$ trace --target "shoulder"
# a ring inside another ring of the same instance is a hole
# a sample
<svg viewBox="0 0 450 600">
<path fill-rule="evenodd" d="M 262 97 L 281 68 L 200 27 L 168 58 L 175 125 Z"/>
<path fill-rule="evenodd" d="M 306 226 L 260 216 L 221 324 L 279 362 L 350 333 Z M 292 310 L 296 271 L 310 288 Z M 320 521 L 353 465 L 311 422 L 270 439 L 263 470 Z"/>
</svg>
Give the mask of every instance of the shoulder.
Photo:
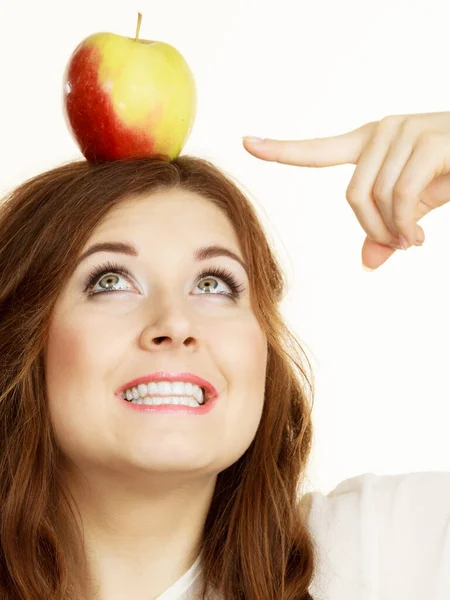
<svg viewBox="0 0 450 600">
<path fill-rule="evenodd" d="M 302 510 L 306 511 L 311 526 L 318 529 L 331 525 L 335 527 L 343 526 L 360 527 L 367 523 L 390 527 L 392 532 L 399 531 L 413 523 L 418 527 L 430 532 L 447 524 L 450 517 L 450 472 L 421 472 L 395 475 L 379 475 L 367 473 L 341 481 L 329 494 L 314 491 L 304 495 L 300 502 Z"/>
<path fill-rule="evenodd" d="M 441 515 L 450 516 L 450 472 L 418 472 L 414 473 L 391 475 L 378 475 L 371 473 L 362 474 L 342 481 L 329 494 L 324 494 L 319 491 L 309 492 L 303 496 L 300 503 L 311 519 L 325 514 L 343 517 L 366 514 L 390 519 L 397 514 L 400 519 L 404 517 L 409 518 L 422 514 L 430 514 L 430 517 Z"/>
<path fill-rule="evenodd" d="M 383 593 L 388 588 L 377 588 L 396 582 L 412 592 L 425 591 L 427 585 L 444 585 L 443 578 L 449 577 L 445 584 L 450 586 L 450 575 L 444 575 L 449 569 L 443 566 L 450 561 L 450 472 L 419 472 L 399 475 L 379 475 L 367 473 L 342 481 L 328 494 L 315 491 L 305 494 L 300 501 L 301 509 L 307 516 L 310 531 L 316 544 L 318 562 L 323 564 L 324 570 L 340 574 L 348 583 L 358 577 L 358 583 Z M 339 588 L 340 593 L 348 593 L 349 589 Z"/>
</svg>

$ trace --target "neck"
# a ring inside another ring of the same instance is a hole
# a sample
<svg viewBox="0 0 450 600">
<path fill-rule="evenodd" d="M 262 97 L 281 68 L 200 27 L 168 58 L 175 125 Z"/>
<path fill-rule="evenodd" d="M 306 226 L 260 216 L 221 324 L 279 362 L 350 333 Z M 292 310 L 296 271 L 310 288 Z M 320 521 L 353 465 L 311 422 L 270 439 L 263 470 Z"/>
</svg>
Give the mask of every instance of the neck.
<svg viewBox="0 0 450 600">
<path fill-rule="evenodd" d="M 138 476 L 135 471 L 127 478 L 116 474 L 83 467 L 83 479 L 70 472 L 67 480 L 81 517 L 85 538 L 85 545 L 89 576 L 94 585 L 93 598 L 105 600 L 122 600 L 127 597 L 137 600 L 157 597 L 184 574 L 193 564 L 200 552 L 203 528 L 213 494 L 216 477 L 195 478 L 192 474 L 142 473 Z"/>
</svg>

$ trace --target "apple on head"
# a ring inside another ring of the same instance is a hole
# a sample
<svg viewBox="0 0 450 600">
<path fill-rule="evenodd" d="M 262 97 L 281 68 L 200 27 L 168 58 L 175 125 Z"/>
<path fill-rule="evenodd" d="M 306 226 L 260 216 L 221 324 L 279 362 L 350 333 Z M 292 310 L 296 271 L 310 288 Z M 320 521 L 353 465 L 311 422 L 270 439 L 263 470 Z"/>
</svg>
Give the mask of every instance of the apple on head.
<svg viewBox="0 0 450 600">
<path fill-rule="evenodd" d="M 70 57 L 64 75 L 63 106 L 66 122 L 85 158 L 91 161 L 110 161 L 128 157 L 154 157 L 171 160 L 178 156 L 189 136 L 195 119 L 197 102 L 195 81 L 189 66 L 179 51 L 168 43 L 138 39 L 142 16 L 139 12 L 136 38 L 129 38 L 111 33 L 103 32 L 90 35 L 79 44 Z"/>
</svg>

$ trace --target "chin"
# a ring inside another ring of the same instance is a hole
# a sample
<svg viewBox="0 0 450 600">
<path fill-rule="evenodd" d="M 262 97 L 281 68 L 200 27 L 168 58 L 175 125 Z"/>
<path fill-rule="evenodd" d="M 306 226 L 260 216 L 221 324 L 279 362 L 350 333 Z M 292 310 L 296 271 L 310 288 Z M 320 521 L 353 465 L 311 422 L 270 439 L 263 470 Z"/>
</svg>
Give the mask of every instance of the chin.
<svg viewBox="0 0 450 600">
<path fill-rule="evenodd" d="M 135 451 L 134 456 L 123 457 L 124 469 L 136 472 L 144 472 L 150 474 L 154 473 L 163 474 L 181 474 L 194 471 L 209 473 L 214 473 L 220 471 L 220 465 L 216 465 L 213 469 L 212 456 L 210 460 L 197 447 L 191 450 L 183 448 L 169 451 L 159 450 L 157 454 L 149 452 L 142 453 L 142 446 L 138 457 Z"/>
</svg>

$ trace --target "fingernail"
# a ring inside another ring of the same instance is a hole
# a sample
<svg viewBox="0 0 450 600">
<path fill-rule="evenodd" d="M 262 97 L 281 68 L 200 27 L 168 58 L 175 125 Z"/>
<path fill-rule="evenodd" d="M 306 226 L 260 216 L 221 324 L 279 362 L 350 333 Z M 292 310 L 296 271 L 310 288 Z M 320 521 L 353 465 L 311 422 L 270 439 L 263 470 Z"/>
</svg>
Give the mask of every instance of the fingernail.
<svg viewBox="0 0 450 600">
<path fill-rule="evenodd" d="M 417 240 L 414 245 L 417 246 L 422 246 L 424 242 L 419 240 Z"/>
<path fill-rule="evenodd" d="M 403 236 L 399 236 L 399 238 L 401 245 L 404 250 L 407 250 L 409 248 L 409 244 L 407 240 Z"/>
<path fill-rule="evenodd" d="M 264 139 L 262 138 L 251 136 L 243 136 L 242 139 L 248 142 L 253 143 L 260 143 L 264 141 Z"/>
<path fill-rule="evenodd" d="M 369 272 L 375 270 L 375 269 L 369 267 L 362 262 L 362 267 L 364 270 Z"/>
</svg>

